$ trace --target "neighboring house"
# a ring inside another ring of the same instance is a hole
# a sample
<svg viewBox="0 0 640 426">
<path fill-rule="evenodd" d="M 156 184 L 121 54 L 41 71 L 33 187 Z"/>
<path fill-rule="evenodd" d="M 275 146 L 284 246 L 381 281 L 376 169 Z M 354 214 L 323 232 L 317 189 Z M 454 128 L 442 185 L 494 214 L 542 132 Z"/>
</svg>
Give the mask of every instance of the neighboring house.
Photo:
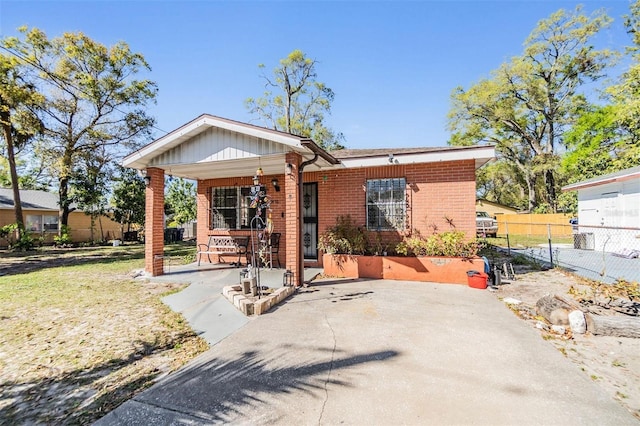
<svg viewBox="0 0 640 426">
<path fill-rule="evenodd" d="M 254 174 L 271 199 L 271 211 L 265 215 L 273 225 L 273 231 L 281 234 L 279 257 L 280 263 L 293 272 L 295 285 L 302 284 L 303 266 L 321 266 L 322 258 L 317 249 L 318 237 L 341 216 L 350 215 L 357 225 L 363 227 L 389 244 L 400 241 L 403 236 L 417 229 L 424 235 L 451 229 L 451 224 L 471 237 L 475 237 L 475 170 L 495 157 L 495 148 L 490 146 L 428 148 L 351 149 L 327 152 L 310 139 L 244 123 L 204 114 L 126 157 L 122 165 L 143 171 L 146 175 L 147 189 L 145 237 L 146 249 L 145 270 L 153 275 L 163 274 L 163 231 L 164 175 L 171 175 L 197 181 L 197 243 L 206 243 L 211 235 L 246 236 L 250 234 L 250 222 L 255 213 L 250 197 Z"/>
<path fill-rule="evenodd" d="M 26 230 L 35 235 L 43 237 L 45 243 L 53 243 L 53 236 L 58 234 L 59 219 L 58 198 L 57 194 L 45 191 L 29 190 L 21 190 L 20 195 L 24 221 Z M 89 241 L 92 237 L 90 228 L 91 218 L 82 211 L 75 210 L 70 213 L 68 222 L 71 229 L 72 241 L 77 242 Z M 12 188 L 0 188 L 0 227 L 10 224 L 15 223 L 13 192 Z M 94 239 L 99 239 L 102 234 L 106 239 L 121 238 L 121 232 L 120 225 L 112 220 L 103 216 L 94 228 Z M 0 246 L 7 246 L 8 241 L 0 239 Z"/>
<path fill-rule="evenodd" d="M 563 187 L 563 191 L 578 191 L 578 227 L 577 232 L 584 235 L 584 248 L 614 252 L 622 252 L 626 250 L 640 250 L 640 166 L 582 181 Z"/>
<path fill-rule="evenodd" d="M 482 211 L 487 212 L 490 216 L 495 218 L 496 216 L 504 214 L 510 214 L 517 213 L 518 210 L 514 208 L 494 202 L 479 198 L 476 201 L 476 211 Z"/>
</svg>

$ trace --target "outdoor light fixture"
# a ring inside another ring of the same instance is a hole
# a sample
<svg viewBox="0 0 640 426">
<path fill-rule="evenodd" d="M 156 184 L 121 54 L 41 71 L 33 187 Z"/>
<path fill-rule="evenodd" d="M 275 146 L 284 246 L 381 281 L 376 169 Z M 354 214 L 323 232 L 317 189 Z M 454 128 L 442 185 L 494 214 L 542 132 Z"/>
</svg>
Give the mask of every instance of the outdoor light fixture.
<svg viewBox="0 0 640 426">
<path fill-rule="evenodd" d="M 259 177 L 263 176 L 264 174 L 264 173 L 261 167 L 259 167 L 256 171 L 256 176 Z"/>
<path fill-rule="evenodd" d="M 389 157 L 388 159 L 389 163 L 393 163 L 394 161 L 394 155 L 391 153 L 390 152 Z"/>
<path fill-rule="evenodd" d="M 257 175 L 253 177 L 253 182 L 254 186 L 256 186 L 260 185 L 260 179 L 258 175 Z"/>
<path fill-rule="evenodd" d="M 147 175 L 145 175 L 143 179 L 144 179 L 144 182 L 146 187 L 150 186 L 151 182 L 151 176 Z"/>
<path fill-rule="evenodd" d="M 291 163 L 287 163 L 285 166 L 285 174 L 287 175 L 291 175 L 293 172 L 293 165 Z"/>
<path fill-rule="evenodd" d="M 278 179 L 274 178 L 271 182 L 277 193 L 278 192 L 280 191 L 280 187 L 279 184 Z"/>
</svg>

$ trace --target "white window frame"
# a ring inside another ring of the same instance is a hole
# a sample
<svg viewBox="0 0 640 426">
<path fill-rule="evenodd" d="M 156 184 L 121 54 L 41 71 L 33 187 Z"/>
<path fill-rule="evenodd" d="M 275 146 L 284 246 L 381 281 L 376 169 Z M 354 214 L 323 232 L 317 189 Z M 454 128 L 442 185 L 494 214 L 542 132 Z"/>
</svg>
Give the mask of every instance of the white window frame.
<svg viewBox="0 0 640 426">
<path fill-rule="evenodd" d="M 27 231 L 31 232 L 44 233 L 57 233 L 59 228 L 59 217 L 56 213 L 55 215 L 49 214 L 27 214 L 25 217 L 26 221 Z M 32 224 L 38 225 L 33 227 Z"/>
</svg>

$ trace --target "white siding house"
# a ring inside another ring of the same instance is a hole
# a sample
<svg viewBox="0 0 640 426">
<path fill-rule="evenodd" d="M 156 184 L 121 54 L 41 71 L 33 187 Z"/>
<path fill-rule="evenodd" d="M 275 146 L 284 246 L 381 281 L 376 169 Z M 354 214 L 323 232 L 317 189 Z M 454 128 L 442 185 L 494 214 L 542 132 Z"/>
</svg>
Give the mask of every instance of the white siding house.
<svg viewBox="0 0 640 426">
<path fill-rule="evenodd" d="M 584 248 L 616 253 L 624 253 L 630 250 L 640 250 L 640 166 L 636 167 L 579 182 L 563 187 L 563 191 L 578 190 L 578 233 L 583 234 Z"/>
</svg>

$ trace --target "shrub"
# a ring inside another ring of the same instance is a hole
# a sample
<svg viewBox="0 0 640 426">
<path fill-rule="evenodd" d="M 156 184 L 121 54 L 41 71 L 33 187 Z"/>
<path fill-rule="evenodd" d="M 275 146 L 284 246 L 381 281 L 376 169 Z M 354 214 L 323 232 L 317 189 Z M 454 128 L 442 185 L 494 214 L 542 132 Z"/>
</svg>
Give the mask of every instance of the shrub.
<svg viewBox="0 0 640 426">
<path fill-rule="evenodd" d="M 55 245 L 59 247 L 63 247 L 71 244 L 72 242 L 71 235 L 71 231 L 70 227 L 66 225 L 62 225 L 61 230 L 61 234 L 53 237 L 54 243 Z"/>
<path fill-rule="evenodd" d="M 9 243 L 9 249 L 17 251 L 27 251 L 32 250 L 35 246 L 36 239 L 28 232 L 23 228 L 19 227 L 17 223 L 6 225 L 0 228 L 0 238 L 7 238 Z M 15 238 L 16 234 L 18 234 L 18 238 Z M 21 231 L 16 233 L 17 230 Z"/>
<path fill-rule="evenodd" d="M 319 237 L 318 248 L 328 254 L 365 254 L 368 243 L 365 231 L 354 223 L 349 215 L 344 216 L 339 216 L 336 220 L 336 224 L 328 229 Z"/>
<path fill-rule="evenodd" d="M 424 237 L 416 230 L 412 235 L 403 239 L 396 247 L 396 252 L 400 254 L 414 256 L 437 256 L 460 257 L 472 257 L 477 255 L 479 248 L 478 242 L 474 240 L 467 241 L 465 232 L 452 230 L 434 234 L 428 237 Z"/>
</svg>

